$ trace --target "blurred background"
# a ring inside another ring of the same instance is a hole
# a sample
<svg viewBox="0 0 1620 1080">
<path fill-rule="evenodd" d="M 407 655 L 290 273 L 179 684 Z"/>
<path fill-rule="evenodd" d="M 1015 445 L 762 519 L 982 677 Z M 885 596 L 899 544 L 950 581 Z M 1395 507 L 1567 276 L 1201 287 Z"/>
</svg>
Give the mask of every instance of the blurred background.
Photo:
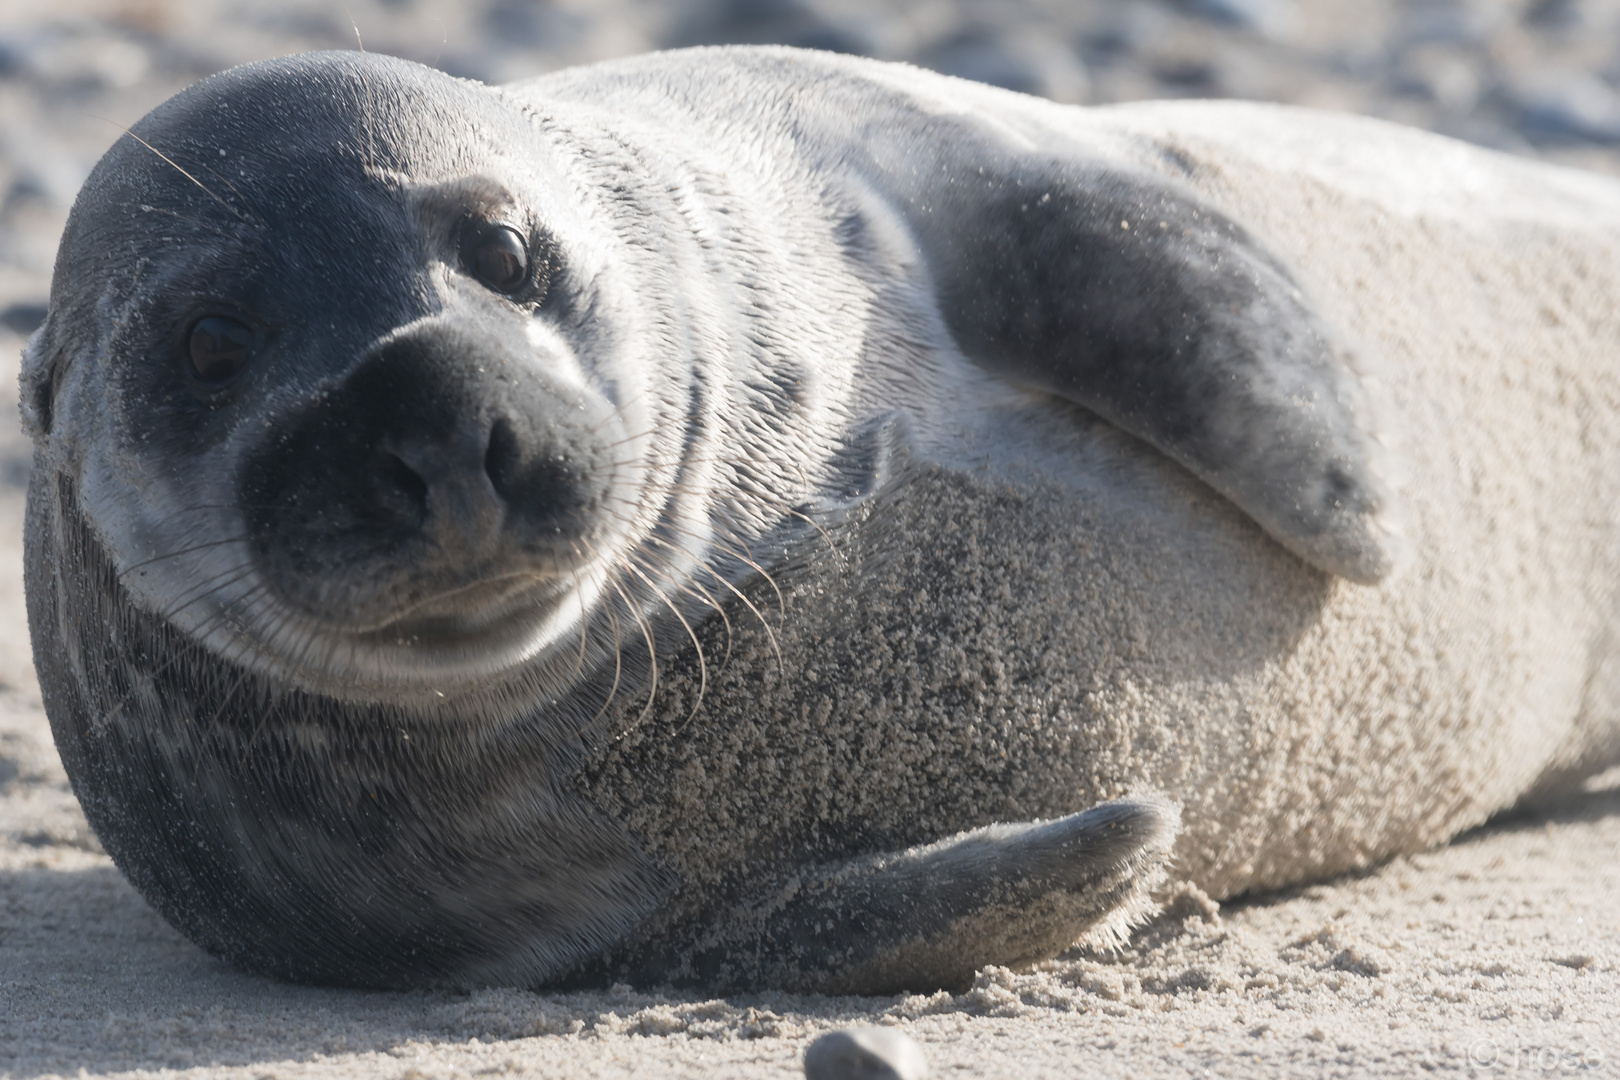
<svg viewBox="0 0 1620 1080">
<path fill-rule="evenodd" d="M 148 109 L 195 79 L 232 65 L 294 51 L 358 47 L 414 59 L 462 76 L 498 82 L 639 51 L 706 43 L 785 43 L 904 61 L 1066 102 L 1101 104 L 1151 97 L 1230 97 L 1260 99 L 1373 114 L 1502 150 L 1620 174 L 1620 0 L 671 0 L 0 0 L 0 347 L 9 359 L 42 315 L 56 240 L 77 189 L 104 148 Z"/>
</svg>

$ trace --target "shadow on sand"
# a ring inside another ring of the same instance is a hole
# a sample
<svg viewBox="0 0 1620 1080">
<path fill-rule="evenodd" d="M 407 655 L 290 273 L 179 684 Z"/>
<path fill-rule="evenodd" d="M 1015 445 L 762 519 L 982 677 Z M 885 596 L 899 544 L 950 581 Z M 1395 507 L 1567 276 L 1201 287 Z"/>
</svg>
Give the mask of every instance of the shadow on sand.
<svg viewBox="0 0 1620 1080">
<path fill-rule="evenodd" d="M 444 1038 L 430 1024 L 433 1007 L 454 999 L 450 994 L 397 994 L 317 989 L 281 984 L 237 972 L 202 952 L 165 924 L 112 867 L 74 871 L 23 869 L 0 874 L 0 954 L 5 958 L 0 983 L 0 1043 L 5 1049 L 0 1070 L 17 1080 L 48 1074 L 251 1064 L 272 1061 L 308 1061 L 325 1054 L 385 1051 L 414 1038 Z"/>
</svg>

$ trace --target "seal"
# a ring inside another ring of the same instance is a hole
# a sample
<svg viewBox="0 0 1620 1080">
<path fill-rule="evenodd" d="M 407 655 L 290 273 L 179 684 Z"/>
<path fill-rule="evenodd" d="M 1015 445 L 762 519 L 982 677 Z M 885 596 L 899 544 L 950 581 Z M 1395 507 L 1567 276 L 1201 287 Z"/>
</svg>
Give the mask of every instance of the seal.
<svg viewBox="0 0 1620 1080">
<path fill-rule="evenodd" d="M 1565 789 L 1620 759 L 1615 611 L 1620 378 L 1611 361 L 1620 270 L 1620 186 L 1372 122 L 1235 103 L 1073 109 L 900 66 L 794 50 L 737 48 L 656 54 L 494 89 L 390 58 L 333 52 L 254 63 L 207 79 L 153 111 L 111 149 L 84 186 L 62 239 L 48 316 L 24 356 L 21 408 L 36 448 L 27 530 L 29 620 L 46 707 L 75 792 L 113 860 L 168 920 L 208 951 L 274 977 L 356 986 L 570 985 L 615 980 L 869 993 L 962 986 L 982 964 L 1025 964 L 1129 928 L 1170 866 L 1217 898 L 1342 872 L 1436 843 L 1522 799 Z"/>
</svg>

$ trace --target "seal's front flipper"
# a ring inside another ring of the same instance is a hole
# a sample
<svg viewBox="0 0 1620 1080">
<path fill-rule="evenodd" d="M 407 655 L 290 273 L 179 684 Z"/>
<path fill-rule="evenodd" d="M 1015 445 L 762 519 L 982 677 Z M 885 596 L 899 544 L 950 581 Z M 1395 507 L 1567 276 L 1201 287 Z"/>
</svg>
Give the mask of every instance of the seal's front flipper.
<svg viewBox="0 0 1620 1080">
<path fill-rule="evenodd" d="M 931 139 L 872 137 L 871 185 L 900 215 L 922 254 L 948 330 L 967 359 L 992 373 L 1076 403 L 1166 453 L 1235 503 L 1283 545 L 1323 570 L 1363 583 L 1376 583 L 1393 571 L 1401 548 L 1356 356 L 1305 293 L 1288 267 L 1255 236 L 1167 175 L 1080 155 L 1074 146 L 1050 154 L 989 118 L 970 114 L 908 118 L 934 127 Z M 889 145 L 904 147 L 905 162 L 890 160 Z"/>
<path fill-rule="evenodd" d="M 1156 798 L 1132 798 L 1105 803 L 1086 811 L 1050 821 L 992 825 L 925 846 L 855 860 L 818 873 L 808 872 L 727 922 L 755 940 L 708 943 L 752 971 L 731 970 L 729 980 L 828 993 L 880 994 L 965 987 L 983 965 L 1021 965 L 1052 957 L 1089 932 L 1120 933 L 1149 910 L 1148 891 L 1159 881 L 1180 819 L 1174 806 Z"/>
<path fill-rule="evenodd" d="M 1170 455 L 1236 503 L 1285 546 L 1324 570 L 1364 583 L 1380 581 L 1394 566 L 1397 546 L 1367 424 L 1367 406 L 1347 348 L 1298 287 L 1287 268 L 1240 226 L 1167 183 L 1119 173 L 1035 169 L 981 198 L 977 229 L 927 237 L 950 252 L 935 265 L 972 265 L 983 271 L 972 280 L 946 273 L 941 308 L 964 353 L 983 367 L 1082 405 Z"/>
</svg>

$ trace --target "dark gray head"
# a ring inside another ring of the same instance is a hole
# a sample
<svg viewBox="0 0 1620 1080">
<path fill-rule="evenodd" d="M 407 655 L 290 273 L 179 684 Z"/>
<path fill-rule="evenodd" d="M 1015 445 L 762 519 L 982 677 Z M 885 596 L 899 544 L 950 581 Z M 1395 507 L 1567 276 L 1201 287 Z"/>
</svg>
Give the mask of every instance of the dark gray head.
<svg viewBox="0 0 1620 1080">
<path fill-rule="evenodd" d="M 631 298 L 657 306 L 656 288 L 622 267 L 618 237 L 601 227 L 593 198 L 537 118 L 494 89 L 390 58 L 333 52 L 251 65 L 206 80 L 146 116 L 99 164 L 77 201 L 56 262 L 50 319 L 31 346 L 24 374 L 24 412 L 47 468 L 74 481 L 91 526 L 133 598 L 227 657 L 297 685 L 367 700 L 440 693 L 525 663 L 565 638 L 579 652 L 582 614 L 594 607 L 635 536 L 668 507 L 670 470 L 649 466 L 679 441 L 686 411 L 680 364 L 641 344 Z"/>
</svg>

